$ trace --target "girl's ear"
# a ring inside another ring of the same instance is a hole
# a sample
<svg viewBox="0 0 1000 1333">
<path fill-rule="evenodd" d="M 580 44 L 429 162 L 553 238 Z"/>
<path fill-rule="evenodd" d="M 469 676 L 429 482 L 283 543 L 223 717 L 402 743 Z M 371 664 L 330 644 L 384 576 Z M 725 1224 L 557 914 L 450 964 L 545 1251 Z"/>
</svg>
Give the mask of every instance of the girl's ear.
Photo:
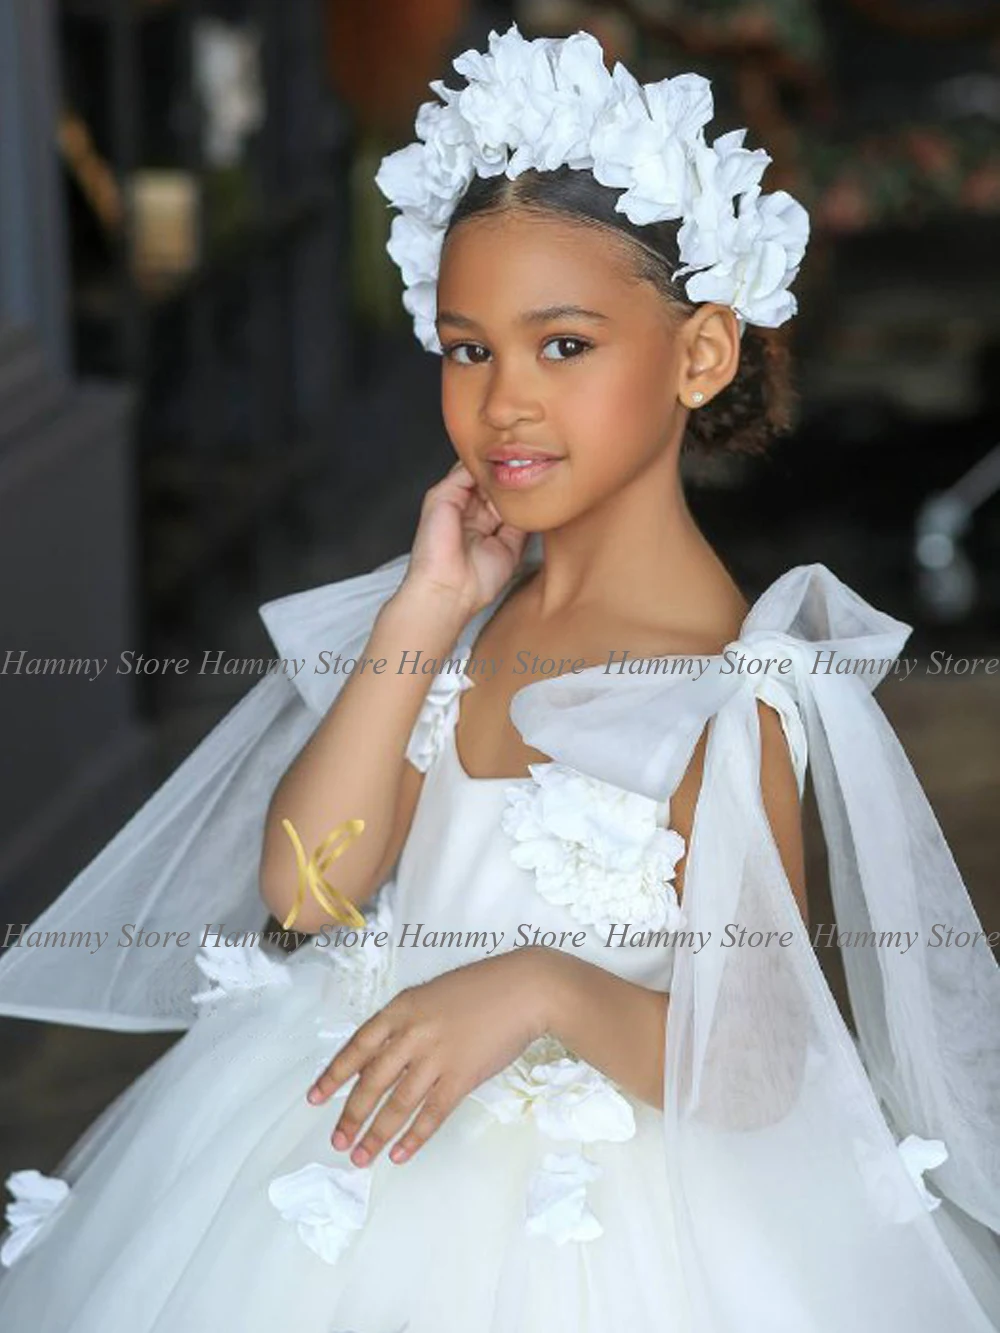
<svg viewBox="0 0 1000 1333">
<path fill-rule="evenodd" d="M 739 326 L 733 309 L 729 306 L 707 303 L 698 307 L 682 326 L 682 349 L 677 390 L 680 401 L 688 408 L 703 407 L 732 381 L 738 369 L 740 356 Z"/>
</svg>

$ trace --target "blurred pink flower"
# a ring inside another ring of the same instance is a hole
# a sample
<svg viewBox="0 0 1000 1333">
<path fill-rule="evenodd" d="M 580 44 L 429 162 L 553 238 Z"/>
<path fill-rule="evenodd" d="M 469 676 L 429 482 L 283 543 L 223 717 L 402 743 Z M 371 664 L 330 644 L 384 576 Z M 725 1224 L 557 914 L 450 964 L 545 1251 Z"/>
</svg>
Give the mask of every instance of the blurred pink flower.
<svg viewBox="0 0 1000 1333">
<path fill-rule="evenodd" d="M 816 210 L 819 222 L 832 230 L 842 232 L 859 231 L 868 226 L 872 220 L 872 209 L 866 193 L 860 181 L 849 175 L 845 175 L 832 184 L 820 198 Z"/>
<path fill-rule="evenodd" d="M 932 129 L 923 127 L 909 130 L 904 134 L 904 145 L 914 163 L 928 175 L 938 176 L 952 174 L 957 169 L 957 155 L 955 146 L 947 137 Z"/>
<path fill-rule="evenodd" d="M 1000 211 L 1000 159 L 986 161 L 969 174 L 963 184 L 960 197 L 963 206 L 984 211 Z"/>
</svg>

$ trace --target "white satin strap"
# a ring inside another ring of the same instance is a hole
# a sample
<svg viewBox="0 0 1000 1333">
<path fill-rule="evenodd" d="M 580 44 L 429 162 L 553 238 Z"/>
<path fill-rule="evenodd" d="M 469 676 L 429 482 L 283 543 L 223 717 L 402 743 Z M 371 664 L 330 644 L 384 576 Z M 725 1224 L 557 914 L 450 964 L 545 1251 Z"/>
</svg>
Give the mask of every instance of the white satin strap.
<svg viewBox="0 0 1000 1333">
<path fill-rule="evenodd" d="M 808 755 L 803 709 L 816 681 L 838 666 L 871 691 L 885 675 L 910 634 L 910 627 L 870 606 L 822 564 L 794 567 L 769 586 L 750 609 L 739 636 L 714 657 L 649 659 L 636 663 L 637 674 L 591 671 L 534 682 L 514 695 L 510 715 L 526 743 L 590 775 L 659 800 L 675 791 L 705 725 L 737 691 L 756 695 L 778 711 L 789 745 L 799 787 L 803 791 Z M 742 656 L 767 664 L 761 670 L 740 661 Z"/>
</svg>

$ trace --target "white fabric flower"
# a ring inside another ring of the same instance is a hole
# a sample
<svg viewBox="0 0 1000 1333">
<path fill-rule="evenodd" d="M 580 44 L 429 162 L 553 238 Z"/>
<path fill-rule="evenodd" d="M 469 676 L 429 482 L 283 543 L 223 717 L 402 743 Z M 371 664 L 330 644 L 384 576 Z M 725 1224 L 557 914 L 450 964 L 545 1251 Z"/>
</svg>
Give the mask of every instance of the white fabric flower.
<svg viewBox="0 0 1000 1333">
<path fill-rule="evenodd" d="M 215 985 L 192 996 L 192 1002 L 197 1005 L 209 1005 L 225 997 L 272 987 L 288 987 L 291 983 L 286 963 L 271 957 L 258 945 L 246 943 L 238 946 L 221 944 L 215 946 L 203 945 L 196 956 L 195 962 L 200 971 Z"/>
<path fill-rule="evenodd" d="M 403 305 L 413 317 L 415 330 L 419 338 L 427 345 L 427 339 L 436 340 L 436 313 L 437 303 L 436 282 L 420 282 L 406 289 L 403 294 Z"/>
<path fill-rule="evenodd" d="M 70 1194 L 70 1185 L 60 1178 L 46 1176 L 33 1168 L 14 1172 L 7 1178 L 6 1187 L 14 1195 L 14 1202 L 6 1204 L 5 1220 L 11 1229 L 0 1248 L 0 1265 L 9 1268 L 32 1247 L 35 1241 L 62 1210 Z"/>
<path fill-rule="evenodd" d="M 441 229 L 430 226 L 419 218 L 404 213 L 396 216 L 393 220 L 387 245 L 388 252 L 401 269 L 405 283 L 410 286 L 433 281 L 438 270 L 443 237 Z"/>
<path fill-rule="evenodd" d="M 940 1206 L 941 1199 L 929 1191 L 923 1181 L 923 1173 L 942 1164 L 949 1156 L 943 1140 L 929 1140 L 910 1134 L 895 1146 L 907 1174 L 916 1188 L 916 1194 L 900 1181 L 898 1173 L 883 1153 L 877 1152 L 867 1140 L 853 1139 L 852 1144 L 858 1165 L 867 1182 L 872 1198 L 881 1214 L 893 1224 L 909 1223 L 920 1214 L 921 1208 L 931 1211 Z"/>
<path fill-rule="evenodd" d="M 519 867 L 535 870 L 538 891 L 552 903 L 565 906 L 578 921 L 605 929 L 614 921 L 652 929 L 677 929 L 682 917 L 673 882 L 677 863 L 686 849 L 680 834 L 657 823 L 663 804 L 555 763 L 529 766 L 534 783 L 505 788 L 507 806 L 501 817 L 501 827 L 514 841 L 510 856 Z"/>
<path fill-rule="evenodd" d="M 579 31 L 565 39 L 552 41 L 548 48 L 553 62 L 556 89 L 573 90 L 590 107 L 599 110 L 614 93 L 614 82 L 606 67 L 600 46 L 585 32 Z"/>
<path fill-rule="evenodd" d="M 635 164 L 630 186 L 616 201 L 616 210 L 625 213 L 629 220 L 638 225 L 647 225 L 656 221 L 677 219 L 684 215 L 686 198 L 688 193 L 686 152 L 682 143 L 672 136 L 667 136 L 656 151 Z"/>
<path fill-rule="evenodd" d="M 513 1123 L 528 1115 L 533 1116 L 540 1132 L 554 1139 L 582 1142 L 610 1141 L 623 1142 L 635 1136 L 635 1121 L 633 1107 L 605 1075 L 582 1060 L 570 1057 L 558 1040 L 547 1035 L 532 1043 L 513 1063 L 469 1094 L 503 1123 Z"/>
<path fill-rule="evenodd" d="M 738 130 L 717 138 L 711 146 L 701 143 L 695 145 L 690 164 L 696 181 L 690 212 L 678 234 L 679 256 L 688 267 L 679 269 L 674 277 L 682 276 L 689 269 L 702 268 L 725 262 L 732 249 L 736 222 L 733 205 L 734 196 L 755 189 L 771 158 L 764 150 L 748 151 L 743 146 L 746 130 Z"/>
<path fill-rule="evenodd" d="M 470 130 L 456 107 L 444 107 L 428 102 L 418 109 L 417 126 L 423 142 L 414 143 L 385 156 L 374 179 L 381 191 L 398 202 L 396 206 L 421 218 L 429 225 L 441 226 L 447 221 L 453 208 L 456 189 L 464 189 L 476 173 L 473 142 Z"/>
<path fill-rule="evenodd" d="M 705 143 L 705 126 L 715 112 L 710 84 L 703 76 L 689 72 L 641 86 L 619 62 L 609 75 L 598 40 L 582 30 L 566 38 L 523 39 L 515 22 L 503 35 L 491 31 L 486 53 L 470 49 L 452 61 L 467 86 L 451 90 L 439 79 L 429 85 L 440 101 L 421 104 L 415 122 L 418 141 L 384 157 L 374 181 L 406 223 L 392 228 L 388 251 L 403 273 L 405 307 L 413 317 L 417 336 L 428 350 L 442 352 L 435 328 L 437 275 L 443 236 L 455 206 L 474 176 L 519 175 L 526 170 L 553 171 L 563 166 L 592 171 L 598 183 L 622 190 L 615 207 L 639 226 L 666 219 L 683 219 L 682 275 L 706 267 L 710 273 L 686 284 L 690 300 L 715 300 L 733 305 L 740 321 L 775 327 L 793 314 L 797 305 L 786 289 L 796 275 L 808 234 L 808 214 L 784 191 L 759 199 L 759 179 L 770 158 L 763 150 L 744 150 L 742 129 Z"/>
<path fill-rule="evenodd" d="M 695 141 L 714 114 L 714 105 L 710 82 L 704 76 L 694 73 L 684 73 L 658 82 L 642 85 L 652 122 L 663 126 L 685 141 Z"/>
<path fill-rule="evenodd" d="M 942 1165 L 949 1155 L 944 1142 L 938 1139 L 928 1140 L 911 1133 L 896 1146 L 928 1212 L 940 1207 L 941 1198 L 933 1194 L 927 1189 L 923 1179 L 923 1172 Z"/>
<path fill-rule="evenodd" d="M 465 690 L 472 688 L 474 683 L 467 674 L 449 670 L 435 674 L 407 746 L 406 757 L 421 772 L 426 772 L 437 755 L 451 729 L 456 725 L 459 712 L 459 696 Z M 454 656 L 466 661 L 471 654 L 471 646 L 464 645 L 456 649 Z"/>
<path fill-rule="evenodd" d="M 703 126 L 713 115 L 713 100 L 710 85 L 704 77 L 694 74 L 683 74 L 657 83 L 643 85 L 641 95 L 645 100 L 645 108 L 628 90 L 629 117 L 618 128 L 618 155 L 622 176 L 619 183 L 628 186 L 615 207 L 637 225 L 683 217 L 693 205 L 693 178 L 688 165 L 692 151 L 703 144 L 701 136 Z M 601 177 L 595 168 L 595 177 L 604 184 Z"/>
<path fill-rule="evenodd" d="M 663 137 L 663 126 L 654 124 L 647 113 L 643 88 L 629 71 L 619 63 L 612 73 L 613 94 L 596 118 L 590 146 L 593 159 L 592 172 L 599 184 L 626 189 L 632 185 L 635 165 L 656 153 Z"/>
<path fill-rule="evenodd" d="M 334 1264 L 355 1233 L 366 1222 L 372 1179 L 371 1168 L 339 1168 L 313 1162 L 292 1173 L 272 1179 L 268 1187 L 268 1198 L 284 1219 L 295 1224 L 298 1234 L 305 1244 L 327 1263 Z"/>
<path fill-rule="evenodd" d="M 365 929 L 373 934 L 367 938 L 360 938 L 354 943 L 335 943 L 335 936 L 316 935 L 292 957 L 296 957 L 308 950 L 310 955 L 335 968 L 338 974 L 337 999 L 358 1023 L 368 1018 L 381 1004 L 385 988 L 391 975 L 393 954 L 392 931 L 395 884 L 389 880 L 380 890 L 371 908 L 367 908 Z M 387 941 L 380 945 L 375 940 L 384 933 Z"/>
<path fill-rule="evenodd" d="M 525 1228 L 530 1234 L 548 1236 L 561 1246 L 569 1241 L 585 1242 L 603 1235 L 603 1227 L 587 1205 L 586 1184 L 602 1175 L 601 1168 L 578 1153 L 546 1153 L 542 1165 L 531 1178 L 527 1191 Z"/>
<path fill-rule="evenodd" d="M 687 283 L 687 293 L 692 300 L 729 304 L 750 322 L 775 328 L 797 312 L 796 298 L 786 289 L 797 274 L 809 233 L 808 213 L 784 190 L 760 199 L 759 186 L 753 185 L 740 195 L 738 216 L 724 190 L 717 199 L 714 217 L 710 206 L 704 209 L 704 216 L 684 223 L 678 237 L 682 261 L 692 261 L 674 275 L 680 277 L 699 264 L 709 262 L 711 266 L 695 274 Z"/>
</svg>

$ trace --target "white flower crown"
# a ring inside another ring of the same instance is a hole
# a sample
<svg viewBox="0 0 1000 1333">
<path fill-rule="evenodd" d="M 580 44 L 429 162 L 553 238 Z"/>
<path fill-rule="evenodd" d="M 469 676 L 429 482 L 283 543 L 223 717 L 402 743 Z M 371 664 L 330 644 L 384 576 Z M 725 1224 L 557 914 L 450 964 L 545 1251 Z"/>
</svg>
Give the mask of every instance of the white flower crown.
<svg viewBox="0 0 1000 1333">
<path fill-rule="evenodd" d="M 435 325 L 437 278 L 444 235 L 453 210 L 472 179 L 505 173 L 511 180 L 527 169 L 551 171 L 563 165 L 590 171 L 601 185 L 624 189 L 614 206 L 637 226 L 680 217 L 678 278 L 699 269 L 684 285 L 689 300 L 731 305 L 743 332 L 746 323 L 776 328 L 796 313 L 797 301 L 787 289 L 799 271 L 809 234 L 809 213 L 783 189 L 761 197 L 759 181 L 771 158 L 764 149 L 744 149 L 745 129 L 728 132 L 706 145 L 703 129 L 714 113 L 711 84 L 693 72 L 642 85 L 618 62 L 609 75 L 598 40 L 582 30 L 567 38 L 523 39 L 515 22 L 502 37 L 491 31 L 487 55 L 471 48 L 452 61 L 456 71 L 467 78 L 467 87 L 454 91 L 438 80 L 428 85 L 444 102 L 423 102 L 414 121 L 419 141 L 385 156 L 375 177 L 376 185 L 400 213 L 393 219 L 387 250 L 401 270 L 405 288 L 402 302 L 414 319 L 416 336 L 428 351 L 442 352 Z"/>
</svg>

